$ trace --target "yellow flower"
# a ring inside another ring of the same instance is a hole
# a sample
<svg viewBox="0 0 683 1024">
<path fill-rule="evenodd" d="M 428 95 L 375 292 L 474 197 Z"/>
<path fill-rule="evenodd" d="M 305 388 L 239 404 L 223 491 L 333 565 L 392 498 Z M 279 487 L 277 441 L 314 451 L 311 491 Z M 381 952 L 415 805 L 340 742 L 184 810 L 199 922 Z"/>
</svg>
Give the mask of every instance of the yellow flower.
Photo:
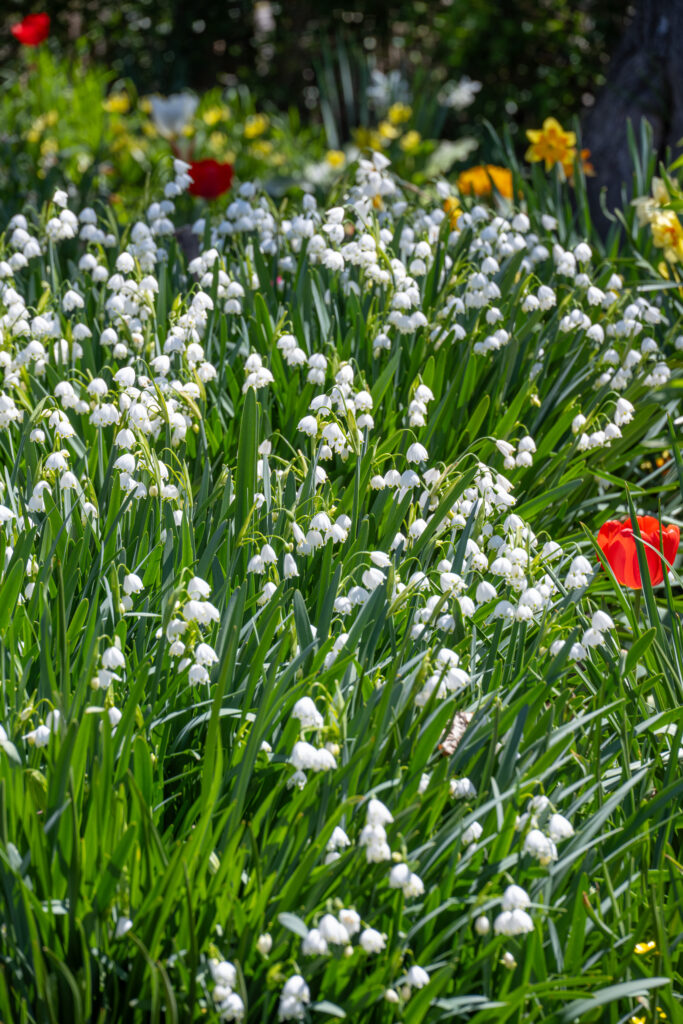
<svg viewBox="0 0 683 1024">
<path fill-rule="evenodd" d="M 151 101 L 149 97 L 145 97 L 139 101 L 139 107 L 142 112 L 147 114 L 151 114 L 152 110 L 152 106 Z"/>
<path fill-rule="evenodd" d="M 214 131 L 209 135 L 208 142 L 212 150 L 216 152 L 222 151 L 227 143 L 228 139 L 225 133 L 218 131 Z"/>
<path fill-rule="evenodd" d="M 493 187 L 505 198 L 512 199 L 512 173 L 508 168 L 487 164 L 474 166 L 460 173 L 457 180 L 458 190 L 464 195 L 486 196 L 491 194 Z"/>
<path fill-rule="evenodd" d="M 454 197 L 449 197 L 444 200 L 443 209 L 449 218 L 451 228 L 455 229 L 462 212 L 458 199 Z"/>
<path fill-rule="evenodd" d="M 33 122 L 26 136 L 28 142 L 34 142 L 38 141 L 40 137 L 47 127 L 51 127 L 55 125 L 59 118 L 58 112 L 53 109 L 37 117 Z"/>
<path fill-rule="evenodd" d="M 652 180 L 652 194 L 655 201 L 656 202 L 661 205 L 667 203 L 669 200 L 669 195 L 667 187 L 663 179 L 655 176 Z"/>
<path fill-rule="evenodd" d="M 413 112 L 411 107 L 400 102 L 392 104 L 388 111 L 388 120 L 394 125 L 398 125 L 407 122 L 411 117 Z"/>
<path fill-rule="evenodd" d="M 563 164 L 572 163 L 575 155 L 576 137 L 575 132 L 566 132 L 554 117 L 545 118 L 541 129 L 527 130 L 526 135 L 531 144 L 526 152 L 525 157 L 529 162 L 537 162 L 544 161 L 547 172 L 557 163 Z"/>
<path fill-rule="evenodd" d="M 344 152 L 340 150 L 329 150 L 326 154 L 326 160 L 329 165 L 334 168 L 343 168 L 346 162 L 346 157 Z"/>
<path fill-rule="evenodd" d="M 671 262 L 675 262 L 683 258 L 683 228 L 675 212 L 671 210 L 657 210 L 651 218 L 651 225 L 653 240 L 656 247 L 663 249 L 665 258 Z"/>
<path fill-rule="evenodd" d="M 637 943 L 634 948 L 634 952 L 639 955 L 645 954 L 656 948 L 656 942 L 653 940 L 650 941 Z"/>
<path fill-rule="evenodd" d="M 122 115 L 128 113 L 131 106 L 130 98 L 126 92 L 117 92 L 110 95 L 102 104 L 104 110 L 109 113 L 118 114 Z"/>
<path fill-rule="evenodd" d="M 118 135 L 113 141 L 111 147 L 112 152 L 118 153 L 131 150 L 135 146 L 136 140 L 131 134 L 125 132 Z"/>
<path fill-rule="evenodd" d="M 390 122 L 385 119 L 378 124 L 378 130 L 383 139 L 392 140 L 396 139 L 399 135 L 399 132 L 395 126 Z"/>
<path fill-rule="evenodd" d="M 383 141 L 381 135 L 376 130 L 372 130 L 364 127 L 359 127 L 354 130 L 354 139 L 359 149 L 366 149 L 381 150 L 383 147 Z"/>
<path fill-rule="evenodd" d="M 263 114 L 257 114 L 247 117 L 244 126 L 244 137 L 248 139 L 254 139 L 266 132 L 269 126 L 269 120 L 267 116 Z"/>
<path fill-rule="evenodd" d="M 646 1017 L 644 1016 L 640 1017 L 632 1016 L 630 1019 L 630 1024 L 647 1024 Z"/>
<path fill-rule="evenodd" d="M 415 130 L 410 130 L 404 135 L 399 144 L 403 151 L 409 154 L 415 152 L 419 146 L 421 141 L 421 134 Z"/>
<path fill-rule="evenodd" d="M 656 200 L 649 196 L 642 196 L 632 200 L 632 204 L 636 209 L 636 213 L 639 227 L 642 227 L 650 223 L 654 215 L 659 208 Z"/>
<path fill-rule="evenodd" d="M 210 127 L 214 126 L 223 120 L 228 120 L 230 115 L 228 108 L 223 106 L 218 105 L 207 109 L 202 115 L 202 118 L 205 124 Z"/>
<path fill-rule="evenodd" d="M 253 154 L 263 159 L 267 158 L 272 154 L 273 148 L 273 143 L 269 140 L 259 140 L 254 142 L 251 148 Z"/>
</svg>

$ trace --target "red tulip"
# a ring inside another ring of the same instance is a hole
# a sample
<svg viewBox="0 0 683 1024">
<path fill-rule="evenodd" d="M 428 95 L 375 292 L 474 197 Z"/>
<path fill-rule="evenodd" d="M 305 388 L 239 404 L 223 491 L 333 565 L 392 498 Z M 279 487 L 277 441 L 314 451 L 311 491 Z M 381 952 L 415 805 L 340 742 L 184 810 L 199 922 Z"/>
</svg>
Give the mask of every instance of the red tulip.
<svg viewBox="0 0 683 1024">
<path fill-rule="evenodd" d="M 630 518 L 626 518 L 623 522 L 607 521 L 599 530 L 597 541 L 619 584 L 639 590 L 642 586 L 637 550 L 638 542 L 634 535 Z M 673 525 L 662 527 L 657 519 L 651 516 L 638 516 L 637 520 L 643 542 L 642 547 L 647 563 L 650 579 L 653 586 L 664 581 L 664 564 L 660 555 L 660 540 L 666 562 L 672 563 L 676 555 L 680 540 L 680 532 L 678 527 Z M 667 574 L 670 568 L 667 564 L 666 568 Z"/>
<path fill-rule="evenodd" d="M 190 194 L 208 199 L 214 199 L 230 189 L 233 176 L 233 166 L 228 163 L 220 163 L 212 158 L 190 163 L 189 175 L 192 179 L 192 184 L 189 188 Z"/>
<path fill-rule="evenodd" d="M 36 46 L 43 42 L 48 36 L 50 27 L 50 18 L 48 14 L 44 13 L 37 13 L 39 14 L 28 15 L 20 22 L 11 27 L 11 31 L 15 38 L 22 44 L 28 46 Z"/>
</svg>

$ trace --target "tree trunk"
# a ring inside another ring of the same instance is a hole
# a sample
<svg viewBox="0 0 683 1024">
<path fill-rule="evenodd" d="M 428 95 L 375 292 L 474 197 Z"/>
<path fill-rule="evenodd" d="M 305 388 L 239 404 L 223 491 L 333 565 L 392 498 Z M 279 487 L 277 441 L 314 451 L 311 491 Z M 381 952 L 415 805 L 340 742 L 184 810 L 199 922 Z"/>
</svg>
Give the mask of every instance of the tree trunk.
<svg viewBox="0 0 683 1024">
<path fill-rule="evenodd" d="M 610 223 L 601 211 L 600 194 L 605 189 L 605 205 L 608 210 L 621 206 L 622 184 L 629 189 L 632 181 L 633 165 L 627 137 L 627 124 L 630 119 L 638 139 L 641 119 L 645 118 L 652 128 L 654 148 L 660 160 L 668 147 L 675 153 L 683 136 L 683 65 L 680 60 L 683 49 L 683 0 L 640 0 L 635 15 L 611 61 L 606 83 L 584 125 L 583 144 L 590 149 L 596 176 L 588 180 L 588 193 L 593 221 L 604 236 Z"/>
</svg>

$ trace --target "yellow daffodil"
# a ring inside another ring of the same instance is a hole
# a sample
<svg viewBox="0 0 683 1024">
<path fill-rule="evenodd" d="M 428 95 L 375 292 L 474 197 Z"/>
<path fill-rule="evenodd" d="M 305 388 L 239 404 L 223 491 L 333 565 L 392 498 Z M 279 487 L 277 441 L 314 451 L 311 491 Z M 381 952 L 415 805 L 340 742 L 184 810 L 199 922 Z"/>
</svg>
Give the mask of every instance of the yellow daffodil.
<svg viewBox="0 0 683 1024">
<path fill-rule="evenodd" d="M 488 164 L 474 166 L 460 173 L 457 180 L 458 190 L 464 195 L 487 196 L 491 194 L 494 187 L 499 194 L 508 199 L 512 198 L 512 172 L 506 168 Z"/>
<path fill-rule="evenodd" d="M 124 115 L 130 111 L 131 105 L 130 98 L 126 92 L 117 92 L 111 94 L 102 104 L 104 110 L 109 113 Z"/>
<path fill-rule="evenodd" d="M 657 177 L 653 177 L 651 191 L 652 195 L 638 197 L 632 200 L 632 205 L 635 207 L 639 226 L 641 227 L 651 223 L 653 217 L 659 208 L 669 203 L 670 197 L 665 182 L 661 179 Z"/>
<path fill-rule="evenodd" d="M 653 215 L 650 221 L 654 245 L 664 250 L 665 258 L 671 262 L 675 262 L 683 259 L 683 226 L 673 210 L 658 210 Z"/>
<path fill-rule="evenodd" d="M 526 152 L 525 157 L 530 162 L 544 162 L 546 171 L 550 171 L 554 165 L 572 163 L 575 155 L 576 143 L 576 133 L 569 131 L 564 131 L 558 121 L 553 116 L 545 119 L 541 129 L 531 129 L 526 132 L 527 138 L 531 144 Z"/>
<path fill-rule="evenodd" d="M 634 948 L 634 952 L 639 955 L 645 954 L 656 948 L 656 942 L 652 940 L 650 941 L 637 943 Z"/>
<path fill-rule="evenodd" d="M 328 164 L 335 169 L 339 169 L 343 168 L 346 162 L 346 157 L 344 152 L 340 150 L 329 150 L 326 154 L 325 158 Z"/>
<path fill-rule="evenodd" d="M 590 149 L 581 149 L 579 155 L 579 159 L 584 175 L 590 177 L 595 175 L 594 168 L 590 161 Z M 563 169 L 567 178 L 571 180 L 573 178 L 574 164 L 574 160 L 576 155 L 576 151 L 569 151 L 567 160 L 562 163 Z"/>
<path fill-rule="evenodd" d="M 399 125 L 408 121 L 411 117 L 413 112 L 411 107 L 400 102 L 396 102 L 389 108 L 387 116 L 390 122 L 394 125 Z"/>
<path fill-rule="evenodd" d="M 247 139 L 253 139 L 265 133 L 269 126 L 269 118 L 260 112 L 259 114 L 250 115 L 246 120 L 244 126 L 244 137 Z"/>
<path fill-rule="evenodd" d="M 421 143 L 421 136 L 419 132 L 415 130 L 409 130 L 401 139 L 399 145 L 403 151 L 409 154 L 415 152 Z"/>
</svg>

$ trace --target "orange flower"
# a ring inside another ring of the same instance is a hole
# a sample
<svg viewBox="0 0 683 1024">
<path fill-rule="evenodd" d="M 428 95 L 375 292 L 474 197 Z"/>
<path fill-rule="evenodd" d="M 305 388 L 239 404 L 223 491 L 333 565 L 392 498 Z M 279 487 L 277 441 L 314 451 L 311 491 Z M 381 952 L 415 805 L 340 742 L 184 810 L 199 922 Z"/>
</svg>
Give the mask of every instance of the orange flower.
<svg viewBox="0 0 683 1024">
<path fill-rule="evenodd" d="M 500 195 L 508 199 L 512 198 L 512 173 L 508 168 L 488 164 L 473 166 L 460 173 L 457 180 L 458 190 L 464 195 L 486 196 L 490 195 L 494 187 Z"/>
<path fill-rule="evenodd" d="M 591 153 L 589 149 L 585 148 L 580 150 L 579 156 L 584 175 L 588 177 L 595 176 L 595 171 L 593 166 L 590 161 Z M 573 177 L 574 163 L 574 154 L 572 153 L 571 158 L 565 163 L 563 163 L 563 168 L 566 176 L 570 181 Z"/>
<path fill-rule="evenodd" d="M 546 171 L 550 171 L 555 164 L 572 164 L 576 149 L 576 133 L 564 131 L 558 121 L 554 117 L 545 118 L 541 129 L 527 130 L 526 135 L 531 144 L 526 152 L 525 157 L 529 162 L 537 162 L 544 161 Z"/>
<path fill-rule="evenodd" d="M 448 215 L 451 228 L 455 229 L 462 212 L 458 199 L 454 197 L 449 197 L 444 200 L 443 207 L 444 212 Z"/>
</svg>

